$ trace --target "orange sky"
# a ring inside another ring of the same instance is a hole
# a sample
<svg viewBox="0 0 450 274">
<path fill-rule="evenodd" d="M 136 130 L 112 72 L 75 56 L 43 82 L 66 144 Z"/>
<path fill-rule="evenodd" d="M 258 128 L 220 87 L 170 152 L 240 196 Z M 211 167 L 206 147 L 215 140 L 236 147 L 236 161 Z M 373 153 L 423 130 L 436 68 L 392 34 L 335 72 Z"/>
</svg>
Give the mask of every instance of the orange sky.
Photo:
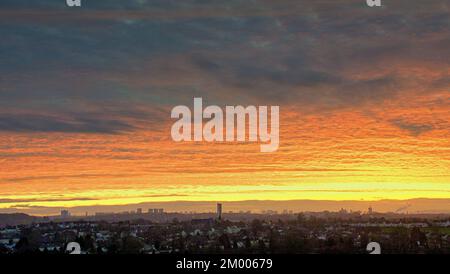
<svg viewBox="0 0 450 274">
<path fill-rule="evenodd" d="M 2 156 L 0 192 L 4 200 L 0 207 L 43 206 L 50 207 L 123 204 L 157 201 L 189 200 L 194 201 L 210 200 L 229 201 L 257 199 L 285 200 L 298 199 L 353 200 L 405 199 L 422 197 L 431 198 L 450 198 L 449 174 L 450 170 L 450 144 L 448 126 L 450 115 L 448 108 L 428 108 L 426 99 L 416 98 L 414 102 L 410 102 L 394 109 L 387 103 L 380 107 L 370 107 L 370 113 L 348 110 L 319 114 L 304 114 L 287 109 L 281 111 L 281 142 L 279 150 L 274 153 L 260 153 L 258 144 L 226 143 L 175 143 L 170 138 L 170 123 L 158 131 L 141 131 L 120 135 L 55 133 L 47 134 L 1 134 L 0 143 Z M 391 124 L 391 115 L 396 117 L 400 114 L 412 118 L 417 123 L 427 123 L 432 119 L 434 130 L 415 134 Z M 447 99 L 448 93 L 436 94 L 432 100 Z"/>
<path fill-rule="evenodd" d="M 198 6 L 198 2 L 188 0 L 171 3 L 156 1 L 97 1 L 75 13 L 49 0 L 43 0 L 24 8 L 12 0 L 0 4 L 0 154 L 0 212 L 27 211 L 33 208 L 56 208 L 80 206 L 137 204 L 143 202 L 192 201 L 292 200 L 299 199 L 328 200 L 364 200 L 430 198 L 450 198 L 450 42 L 449 3 L 443 0 L 415 1 L 392 0 L 380 9 L 370 9 L 360 0 L 330 1 L 264 0 L 256 3 L 245 1 L 215 1 Z M 193 105 L 192 97 L 202 97 L 205 105 L 280 105 L 280 147 L 276 153 L 261 153 L 259 143 L 175 143 L 170 138 L 170 110 L 177 105 Z"/>
</svg>

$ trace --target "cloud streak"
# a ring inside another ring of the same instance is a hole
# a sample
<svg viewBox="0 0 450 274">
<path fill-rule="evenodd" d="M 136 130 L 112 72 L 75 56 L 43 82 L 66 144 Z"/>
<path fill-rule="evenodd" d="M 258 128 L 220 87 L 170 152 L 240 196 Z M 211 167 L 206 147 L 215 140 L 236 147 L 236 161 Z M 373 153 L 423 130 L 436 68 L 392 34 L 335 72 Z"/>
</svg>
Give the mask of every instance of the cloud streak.
<svg viewBox="0 0 450 274">
<path fill-rule="evenodd" d="M 29 115 L 14 115 L 12 116 L 0 115 L 0 131 L 29 132 L 46 132 L 87 133 L 92 133 L 113 134 L 130 131 L 135 127 L 122 121 L 116 120 L 95 119 L 92 117 L 71 117 L 71 120 L 66 120 L 56 117 Z"/>
</svg>

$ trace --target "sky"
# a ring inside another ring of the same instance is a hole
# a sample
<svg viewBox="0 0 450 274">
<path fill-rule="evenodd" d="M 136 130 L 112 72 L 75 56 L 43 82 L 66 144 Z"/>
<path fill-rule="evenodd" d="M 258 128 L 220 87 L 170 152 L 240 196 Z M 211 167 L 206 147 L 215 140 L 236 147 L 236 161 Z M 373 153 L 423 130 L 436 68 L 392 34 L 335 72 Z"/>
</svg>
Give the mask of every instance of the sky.
<svg viewBox="0 0 450 274">
<path fill-rule="evenodd" d="M 84 0 L 81 8 L 68 8 L 63 0 L 1 0 L 0 5 L 0 212 L 27 212 L 33 209 L 112 205 L 117 206 L 149 202 L 182 201 L 309 200 L 358 201 L 450 198 L 450 3 L 445 0 L 416 1 L 396 0 L 384 1 L 382 8 L 369 8 L 363 0 L 328 1 L 274 0 L 147 0 Z M 280 148 L 274 153 L 261 153 L 257 143 L 237 143 L 173 142 L 170 136 L 171 109 L 179 104 L 193 107 L 193 97 L 202 97 L 205 105 L 280 105 Z"/>
</svg>

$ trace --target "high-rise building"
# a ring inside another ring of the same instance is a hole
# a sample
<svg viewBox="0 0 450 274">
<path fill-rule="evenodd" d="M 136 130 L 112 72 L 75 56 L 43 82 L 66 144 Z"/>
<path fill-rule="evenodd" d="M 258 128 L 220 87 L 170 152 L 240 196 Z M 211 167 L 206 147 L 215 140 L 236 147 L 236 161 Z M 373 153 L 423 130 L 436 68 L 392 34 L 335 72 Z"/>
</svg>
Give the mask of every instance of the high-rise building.
<svg viewBox="0 0 450 274">
<path fill-rule="evenodd" d="M 222 216 L 222 205 L 221 203 L 217 203 L 217 213 L 216 211 L 217 215 L 217 219 L 220 220 L 221 220 Z"/>
<path fill-rule="evenodd" d="M 61 218 L 66 218 L 70 217 L 70 212 L 67 210 L 61 210 L 61 215 L 60 213 Z"/>
<path fill-rule="evenodd" d="M 138 208 L 137 210 L 137 214 L 142 214 L 142 208 Z"/>
</svg>

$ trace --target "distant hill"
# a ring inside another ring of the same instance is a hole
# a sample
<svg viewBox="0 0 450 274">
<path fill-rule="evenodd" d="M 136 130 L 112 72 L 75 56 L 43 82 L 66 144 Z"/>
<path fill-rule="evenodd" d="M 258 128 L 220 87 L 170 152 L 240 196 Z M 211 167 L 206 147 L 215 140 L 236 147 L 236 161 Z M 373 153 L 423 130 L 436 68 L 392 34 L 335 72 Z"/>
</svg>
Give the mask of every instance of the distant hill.
<svg viewBox="0 0 450 274">
<path fill-rule="evenodd" d="M 10 225 L 14 225 L 29 224 L 38 220 L 40 218 L 21 213 L 13 213 L 11 214 L 0 214 L 0 227 Z"/>
</svg>

